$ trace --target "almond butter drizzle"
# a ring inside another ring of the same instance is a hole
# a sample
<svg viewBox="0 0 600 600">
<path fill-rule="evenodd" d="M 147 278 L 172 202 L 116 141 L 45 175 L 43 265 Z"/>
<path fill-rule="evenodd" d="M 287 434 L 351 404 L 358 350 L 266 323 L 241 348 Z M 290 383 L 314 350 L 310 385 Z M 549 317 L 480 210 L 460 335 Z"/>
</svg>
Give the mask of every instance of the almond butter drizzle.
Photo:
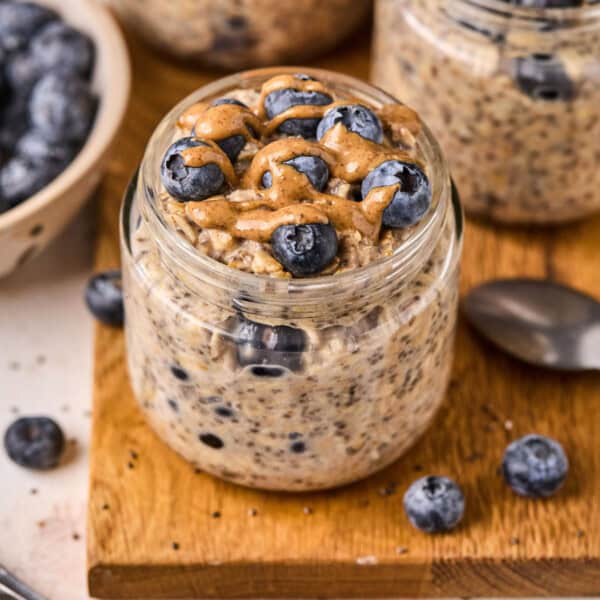
<svg viewBox="0 0 600 600">
<path fill-rule="evenodd" d="M 295 137 L 283 138 L 270 143 L 257 152 L 242 178 L 241 187 L 245 192 L 239 201 L 221 196 L 201 201 L 185 203 L 186 217 L 200 227 L 226 230 L 231 236 L 269 243 L 274 230 L 283 225 L 318 223 L 332 223 L 338 231 L 358 231 L 366 238 L 376 242 L 380 232 L 383 212 L 401 185 L 373 188 L 360 203 L 316 190 L 306 176 L 284 162 L 299 156 L 317 156 L 327 163 L 331 175 L 352 184 L 362 181 L 373 168 L 388 160 L 397 160 L 422 165 L 407 152 L 368 140 L 348 130 L 340 122 L 326 133 L 318 143 Z M 191 148 L 182 153 L 186 165 L 192 167 L 215 163 L 221 168 L 231 188 L 237 186 L 238 178 L 230 161 L 214 141 L 238 134 L 247 138 L 249 125 L 258 133 L 269 136 L 284 120 L 292 118 L 320 118 L 335 105 L 349 104 L 350 100 L 332 102 L 325 106 L 294 106 L 264 125 L 253 113 L 240 106 L 229 104 L 212 107 L 202 104 L 192 106 L 179 119 L 180 128 L 190 131 L 195 127 L 195 134 L 210 145 Z M 290 75 L 281 75 L 266 82 L 262 89 L 258 112 L 264 118 L 264 98 L 274 90 L 289 88 L 318 91 L 333 96 L 319 81 L 299 80 Z M 416 135 L 420 126 L 417 114 L 406 106 L 384 106 L 378 113 L 390 128 L 401 127 L 405 133 Z M 262 185 L 262 177 L 268 170 L 271 174 L 272 186 L 266 190 Z"/>
</svg>

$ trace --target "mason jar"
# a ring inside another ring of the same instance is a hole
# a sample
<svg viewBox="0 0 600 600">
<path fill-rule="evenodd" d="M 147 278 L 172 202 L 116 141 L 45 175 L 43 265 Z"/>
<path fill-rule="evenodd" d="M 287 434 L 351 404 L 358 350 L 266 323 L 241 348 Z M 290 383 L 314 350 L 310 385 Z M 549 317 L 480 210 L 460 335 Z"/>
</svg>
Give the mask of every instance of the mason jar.
<svg viewBox="0 0 600 600">
<path fill-rule="evenodd" d="M 206 86 L 182 102 L 161 122 L 148 144 L 138 175 L 127 193 L 122 212 L 121 233 L 129 374 L 137 400 L 152 427 L 171 448 L 202 470 L 238 484 L 267 489 L 294 491 L 330 488 L 361 479 L 395 461 L 423 434 L 443 400 L 453 359 L 453 343 L 457 313 L 459 265 L 462 243 L 462 213 L 439 146 L 425 126 L 416 140 L 419 155 L 425 158 L 433 196 L 431 209 L 394 253 L 355 270 L 305 279 L 280 279 L 239 271 L 198 252 L 188 240 L 167 223 L 158 206 L 160 160 L 173 139 L 177 119 L 190 105 L 244 88 L 257 88 L 282 69 L 264 69 L 231 76 Z M 362 99 L 375 107 L 397 102 L 394 98 L 358 80 L 334 73 L 305 68 L 301 69 L 347 97 Z"/>
<path fill-rule="evenodd" d="M 274 64 L 296 64 L 334 47 L 365 20 L 372 4 L 372 0 L 304 0 L 297 2 L 274 0 L 108 0 L 127 25 L 139 32 L 144 38 L 166 52 L 180 58 L 199 61 L 207 64 L 232 70 Z"/>
<path fill-rule="evenodd" d="M 600 210 L 600 5 L 584 1 L 579 8 L 530 8 L 516 6 L 501 0 L 377 0 L 376 33 L 373 80 L 409 104 L 417 104 L 446 153 L 466 210 L 474 215 L 508 223 L 559 223 L 584 217 Z"/>
</svg>

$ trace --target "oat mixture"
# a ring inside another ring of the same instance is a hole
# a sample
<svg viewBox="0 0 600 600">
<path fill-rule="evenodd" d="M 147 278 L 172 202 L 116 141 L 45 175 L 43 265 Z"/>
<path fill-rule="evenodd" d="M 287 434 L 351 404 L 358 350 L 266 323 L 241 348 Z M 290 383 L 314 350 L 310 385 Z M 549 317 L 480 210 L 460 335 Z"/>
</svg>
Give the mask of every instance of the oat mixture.
<svg viewBox="0 0 600 600">
<path fill-rule="evenodd" d="M 600 28 L 587 16 L 593 7 L 574 9 L 555 9 L 542 17 L 533 9 L 519 9 L 521 15 L 528 10 L 539 16 L 529 19 L 503 17 L 461 0 L 424 0 L 418 3 L 405 0 L 377 0 L 374 81 L 410 105 L 418 105 L 421 116 L 432 128 L 447 156 L 465 207 L 472 214 L 510 223 L 556 223 L 582 217 L 600 209 L 600 152 L 597 141 L 600 137 L 600 81 L 598 67 L 600 52 Z M 516 10 L 497 0 L 498 11 Z"/>
<path fill-rule="evenodd" d="M 123 260 L 129 369 L 136 397 L 156 432 L 195 467 L 239 484 L 268 489 L 299 491 L 334 487 L 360 479 L 393 462 L 424 432 L 442 402 L 451 367 L 458 295 L 458 259 L 461 247 L 454 208 L 446 194 L 437 208 L 412 205 L 414 223 L 401 227 L 386 226 L 398 213 L 384 213 L 399 192 L 415 193 L 423 182 L 412 177 L 399 182 L 388 173 L 372 187 L 361 185 L 383 161 L 401 159 L 420 168 L 437 187 L 439 175 L 417 150 L 418 117 L 403 105 L 365 107 L 380 119 L 381 132 L 368 113 L 351 111 L 327 129 L 328 112 L 355 101 L 309 77 L 284 74 L 264 82 L 262 89 L 237 89 L 188 107 L 173 134 L 175 154 L 166 153 L 163 163 L 167 176 L 218 163 L 223 185 L 216 194 L 218 170 L 195 182 L 206 192 L 203 200 L 182 199 L 163 188 L 157 199 L 157 210 L 184 243 L 230 267 L 231 278 L 244 271 L 260 276 L 262 296 L 249 298 L 242 286 L 229 295 L 200 273 L 200 278 L 169 258 L 145 215 L 143 185 L 138 185 L 123 246 Z M 283 267 L 270 241 L 279 227 L 305 227 L 315 221 L 334 230 L 339 239 L 336 255 L 315 276 L 327 282 L 367 265 L 361 280 L 342 279 L 335 297 L 324 296 L 318 306 L 305 302 L 300 293 L 296 304 L 268 312 L 259 308 L 271 299 L 271 288 L 302 277 Z M 395 273 L 382 261 L 418 230 L 420 221 L 441 210 L 437 229 L 411 260 L 410 270 Z M 298 93 L 311 92 L 331 96 L 328 106 L 309 101 L 270 117 L 266 96 L 291 87 Z M 289 162 L 306 155 L 323 159 L 330 175 L 325 182 L 320 161 Z M 187 178 L 175 180 L 178 196 L 190 193 Z M 223 144 L 223 127 L 229 127 L 227 140 L 244 133 L 243 140 Z M 354 174 L 362 162 L 368 163 L 365 173 Z M 190 132 L 203 144 L 190 143 Z M 353 129 L 378 140 L 367 140 Z"/>
</svg>

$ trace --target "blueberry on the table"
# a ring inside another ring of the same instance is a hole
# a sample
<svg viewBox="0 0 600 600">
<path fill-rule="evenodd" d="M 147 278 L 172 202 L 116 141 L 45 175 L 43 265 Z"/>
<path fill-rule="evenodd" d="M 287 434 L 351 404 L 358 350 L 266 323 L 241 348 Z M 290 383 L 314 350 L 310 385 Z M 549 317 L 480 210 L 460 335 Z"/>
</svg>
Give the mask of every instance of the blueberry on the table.
<svg viewBox="0 0 600 600">
<path fill-rule="evenodd" d="M 337 254 L 338 242 L 336 231 L 330 224 L 285 225 L 278 227 L 274 232 L 271 240 L 273 255 L 284 267 L 288 271 L 296 277 L 303 277 L 313 275 L 320 272 L 331 263 Z"/>
<path fill-rule="evenodd" d="M 411 485 L 404 497 L 404 505 L 405 511 L 412 525 L 422 531 L 429 533 L 437 533 L 451 530 L 460 522 L 463 517 L 465 509 L 465 499 L 462 491 L 458 485 L 449 478 L 437 476 L 428 476 L 418 480 Z"/>
<path fill-rule="evenodd" d="M 166 190 L 175 198 L 181 201 L 202 200 L 218 193 L 222 189 L 225 182 L 225 177 L 219 166 L 213 162 L 200 167 L 192 167 L 186 166 L 182 152 L 191 148 L 208 145 L 204 142 L 192 137 L 187 137 L 179 140 L 172 144 L 166 152 L 161 165 L 161 180 Z"/>
<path fill-rule="evenodd" d="M 59 425 L 49 417 L 22 417 L 12 423 L 6 431 L 4 437 L 4 445 L 7 453 L 11 460 L 21 466 L 33 469 L 46 470 L 57 466 L 64 450 L 65 442 L 64 435 Z"/>
<path fill-rule="evenodd" d="M 243 367 L 252 365 L 263 368 L 264 370 L 257 369 L 253 371 L 255 375 L 276 376 L 283 374 L 281 370 L 273 367 L 284 367 L 292 371 L 300 371 L 302 367 L 302 353 L 306 350 L 307 340 L 306 334 L 303 330 L 283 325 L 277 326 L 271 326 L 259 323 L 240 317 L 237 326 L 234 331 L 237 361 L 239 365 Z"/>
<path fill-rule="evenodd" d="M 313 187 L 319 191 L 323 191 L 329 179 L 330 173 L 327 163 L 319 157 L 315 156 L 298 156 L 284 162 L 284 164 L 291 166 L 308 178 Z M 270 171 L 266 171 L 263 175 L 262 180 L 262 184 L 264 188 L 270 188 L 272 185 L 272 176 Z"/>
<path fill-rule="evenodd" d="M 29 106 L 31 123 L 48 141 L 55 142 L 70 141 L 74 143 L 81 143 L 86 139 L 94 118 L 97 104 L 95 98 L 86 82 L 78 77 L 63 73 L 51 72 L 40 79 L 33 89 Z"/>
<path fill-rule="evenodd" d="M 45 72 L 56 68 L 86 77 L 91 73 L 94 61 L 94 44 L 88 36 L 61 21 L 56 21 L 47 24 L 37 33 L 31 44 L 32 55 Z"/>
<path fill-rule="evenodd" d="M 47 141 L 39 131 L 35 130 L 30 130 L 23 135 L 18 141 L 15 148 L 16 154 L 26 158 L 35 163 L 51 162 L 64 168 L 73 158 L 77 151 L 77 147 L 67 142 L 60 142 L 52 143 Z"/>
<path fill-rule="evenodd" d="M 211 106 L 218 106 L 226 104 L 236 105 L 244 108 L 248 108 L 247 105 L 240 101 L 233 98 L 223 97 L 215 100 L 211 103 Z"/>
<path fill-rule="evenodd" d="M 368 140 L 378 143 L 383 142 L 383 127 L 378 117 L 368 108 L 364 106 L 356 104 L 333 107 L 326 112 L 317 129 L 317 139 L 321 140 L 326 133 L 337 124 L 340 123 L 348 130 L 355 133 Z"/>
<path fill-rule="evenodd" d="M 542 53 L 537 53 L 526 56 L 513 58 L 511 68 L 511 74 L 514 81 L 520 91 L 535 100 L 551 102 L 572 100 L 576 94 L 576 88 L 559 58 L 552 54 Z"/>
<path fill-rule="evenodd" d="M 269 119 L 272 119 L 278 115 L 295 106 L 315 105 L 320 106 L 330 105 L 333 101 L 332 97 L 322 92 L 298 90 L 290 88 L 284 88 L 286 89 L 276 90 L 267 95 L 265 99 L 265 110 Z M 285 120 L 278 128 L 280 132 L 290 135 L 299 136 L 306 138 L 314 138 L 319 122 L 319 118 L 294 118 Z M 303 76 L 301 75 L 296 77 L 302 81 Z"/>
<path fill-rule="evenodd" d="M 528 435 L 510 444 L 505 452 L 502 466 L 505 479 L 511 488 L 518 494 L 529 497 L 538 498 L 552 496 L 562 485 L 567 476 L 569 465 L 568 460 L 561 445 L 553 439 L 539 435 Z"/>
<path fill-rule="evenodd" d="M 391 202 L 384 211 L 382 221 L 385 226 L 396 228 L 408 227 L 415 224 L 422 218 L 429 208 L 432 200 L 432 190 L 428 179 L 424 172 L 416 165 L 395 160 L 390 160 L 384 162 L 370 172 L 364 180 L 361 187 L 363 200 L 373 188 L 391 186 L 400 184 L 400 188 L 394 195 Z"/>
<path fill-rule="evenodd" d="M 57 14 L 53 11 L 47 8 L 31 2 L 0 2 L 0 47 L 8 51 L 13 51 L 23 47 L 28 44 L 37 30 L 50 21 L 57 19 Z"/>
<path fill-rule="evenodd" d="M 124 312 L 122 282 L 122 275 L 120 270 L 110 270 L 94 275 L 88 282 L 85 292 L 85 300 L 89 309 L 96 318 L 101 322 L 106 325 L 114 327 L 121 327 L 124 322 Z"/>
</svg>

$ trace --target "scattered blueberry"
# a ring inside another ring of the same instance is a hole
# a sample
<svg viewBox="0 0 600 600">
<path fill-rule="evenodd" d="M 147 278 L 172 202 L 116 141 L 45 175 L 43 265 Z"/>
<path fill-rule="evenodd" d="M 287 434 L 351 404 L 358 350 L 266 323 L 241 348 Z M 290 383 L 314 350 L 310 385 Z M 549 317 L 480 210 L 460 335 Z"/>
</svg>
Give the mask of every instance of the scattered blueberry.
<svg viewBox="0 0 600 600">
<path fill-rule="evenodd" d="M 270 120 L 294 106 L 311 105 L 325 106 L 331 104 L 333 101 L 332 97 L 327 94 L 316 91 L 306 91 L 289 88 L 274 91 L 267 95 L 265 99 L 265 110 Z M 279 126 L 279 131 L 289 135 L 297 135 L 306 138 L 314 138 L 320 120 L 316 118 L 307 118 L 299 119 L 288 119 Z M 299 80 L 306 80 L 307 76 L 300 74 L 296 76 Z"/>
<path fill-rule="evenodd" d="M 566 71 L 561 61 L 555 56 L 551 54 L 537 53 L 528 56 L 513 58 L 511 70 L 512 77 L 520 91 L 535 100 L 544 101 L 565 101 L 572 100 L 576 94 L 575 86 Z"/>
<path fill-rule="evenodd" d="M 85 300 L 89 309 L 98 320 L 106 325 L 114 327 L 119 327 L 123 326 L 124 320 L 124 307 L 123 302 L 122 279 L 121 271 L 117 270 L 112 270 L 99 273 L 92 277 L 87 284 L 85 292 Z"/>
<path fill-rule="evenodd" d="M 225 178 L 219 166 L 213 163 L 198 167 L 189 167 L 185 165 L 182 153 L 185 149 L 208 145 L 204 142 L 192 137 L 188 137 L 179 140 L 170 146 L 163 159 L 161 167 L 161 180 L 166 190 L 175 198 L 181 201 L 202 200 L 218 193 L 222 188 L 225 182 Z"/>
<path fill-rule="evenodd" d="M 224 97 L 223 98 L 219 98 L 215 100 L 210 104 L 213 106 L 218 106 L 226 104 L 230 104 L 239 106 L 244 108 L 248 108 L 247 105 L 240 101 L 236 99 Z"/>
<path fill-rule="evenodd" d="M 64 434 L 58 424 L 50 418 L 44 417 L 22 417 L 15 421 L 6 431 L 4 437 L 4 446 L 9 457 L 16 463 L 24 467 L 41 470 L 51 469 L 57 466 L 64 450 L 65 442 Z"/>
<path fill-rule="evenodd" d="M 266 370 L 263 371 L 254 369 L 253 374 L 260 376 L 274 376 L 281 375 L 283 371 L 274 367 L 284 367 L 293 371 L 300 371 L 302 367 L 302 354 L 306 348 L 307 342 L 306 334 L 303 330 L 286 326 L 269 326 L 241 318 L 234 333 L 234 337 L 237 348 L 237 361 L 240 366 L 256 365 Z"/>
<path fill-rule="evenodd" d="M 369 109 L 361 105 L 350 105 L 336 106 L 327 111 L 317 127 L 317 139 L 321 140 L 326 133 L 337 124 L 340 123 L 348 130 L 355 133 L 368 140 L 378 143 L 383 142 L 383 127 L 378 117 Z"/>
<path fill-rule="evenodd" d="M 381 164 L 370 172 L 364 180 L 361 187 L 361 193 L 364 200 L 372 188 L 389 186 L 400 184 L 400 188 L 394 195 L 391 202 L 384 211 L 382 221 L 385 226 L 396 228 L 408 227 L 417 223 L 425 214 L 431 205 L 432 191 L 428 178 L 420 168 L 413 164 L 406 163 L 396 160 L 390 160 Z"/>
<path fill-rule="evenodd" d="M 284 164 L 292 166 L 298 171 L 306 176 L 315 189 L 319 191 L 323 191 L 329 179 L 330 175 L 328 166 L 323 159 L 315 156 L 299 156 L 283 162 Z M 264 188 L 270 188 L 272 185 L 272 176 L 270 171 L 263 173 L 262 184 Z"/>
<path fill-rule="evenodd" d="M 337 254 L 338 246 L 337 234 L 334 228 L 328 224 L 307 224 L 303 225 L 286 225 L 278 227 L 273 234 L 271 241 L 273 254 L 278 261 L 291 273 L 296 277 L 303 277 L 313 275 L 320 272 L 331 263 Z"/>
<path fill-rule="evenodd" d="M 47 24 L 38 32 L 31 44 L 31 49 L 33 56 L 42 69 L 46 71 L 58 68 L 62 71 L 66 71 L 86 77 L 91 73 L 94 61 L 94 45 L 88 36 L 61 21 L 56 21 Z"/>
<path fill-rule="evenodd" d="M 465 510 L 465 499 L 461 489 L 455 482 L 445 477 L 429 476 L 418 480 L 411 485 L 404 497 L 404 506 L 407 516 L 414 527 L 428 533 L 437 533 L 451 530 L 461 521 Z"/>
<path fill-rule="evenodd" d="M 505 453 L 502 466 L 505 479 L 512 489 L 518 494 L 529 497 L 538 498 L 552 496 L 562 485 L 567 475 L 569 466 L 567 458 L 561 445 L 552 439 L 538 435 L 528 435 L 508 445 Z"/>
<path fill-rule="evenodd" d="M 220 449 L 224 447 L 224 443 L 220 437 L 210 433 L 206 433 L 199 436 L 200 441 L 209 447 L 213 449 Z"/>
<path fill-rule="evenodd" d="M 42 26 L 50 21 L 57 19 L 56 13 L 49 9 L 31 2 L 10 2 L 0 2 L 0 47 L 7 51 L 13 51 L 21 48 L 28 44 L 34 35 Z"/>
</svg>

